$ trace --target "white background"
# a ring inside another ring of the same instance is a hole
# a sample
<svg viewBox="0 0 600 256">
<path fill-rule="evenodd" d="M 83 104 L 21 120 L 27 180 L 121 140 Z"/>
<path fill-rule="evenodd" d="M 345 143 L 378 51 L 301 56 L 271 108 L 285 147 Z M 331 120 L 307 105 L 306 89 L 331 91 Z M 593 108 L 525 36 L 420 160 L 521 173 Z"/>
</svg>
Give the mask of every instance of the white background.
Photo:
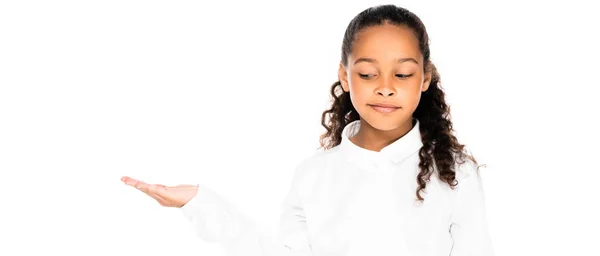
<svg viewBox="0 0 600 256">
<path fill-rule="evenodd" d="M 198 240 L 178 208 L 164 208 L 140 192 L 119 182 L 123 174 L 150 182 L 171 185 L 200 182 L 213 188 L 258 221 L 273 221 L 278 215 L 279 205 L 290 184 L 293 168 L 318 148 L 321 112 L 328 106 L 330 85 L 336 80 L 342 36 L 348 22 L 361 10 L 385 1 L 336 2 L 331 1 L 275 3 L 250 1 L 205 3 L 201 1 L 4 1 L 0 3 L 0 228 L 0 255 L 220 255 L 217 246 Z M 497 255 L 599 255 L 599 181 L 597 119 L 598 67 L 597 8 L 572 1 L 558 3 L 458 3 L 393 1 L 422 17 L 431 37 L 432 60 L 438 67 L 451 109 L 458 138 L 488 167 L 483 174 L 491 234 Z"/>
</svg>

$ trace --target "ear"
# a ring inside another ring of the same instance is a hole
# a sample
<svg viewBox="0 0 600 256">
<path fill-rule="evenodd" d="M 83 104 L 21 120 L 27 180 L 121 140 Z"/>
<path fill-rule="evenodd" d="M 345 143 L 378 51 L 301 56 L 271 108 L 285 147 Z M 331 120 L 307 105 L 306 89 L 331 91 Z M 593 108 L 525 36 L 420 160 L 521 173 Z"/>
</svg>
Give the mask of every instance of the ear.
<svg viewBox="0 0 600 256">
<path fill-rule="evenodd" d="M 433 71 L 430 71 L 425 73 L 425 78 L 423 82 L 422 90 L 421 91 L 423 92 L 427 91 L 430 85 L 432 78 Z"/>
<path fill-rule="evenodd" d="M 431 73 L 426 73 L 425 80 L 423 81 L 422 92 L 423 92 L 427 91 L 430 85 L 430 84 L 432 77 Z"/>
<path fill-rule="evenodd" d="M 348 78 L 348 74 L 346 70 L 346 69 L 340 61 L 340 63 L 338 73 L 338 78 L 341 84 L 343 89 L 345 92 L 349 92 Z"/>
</svg>

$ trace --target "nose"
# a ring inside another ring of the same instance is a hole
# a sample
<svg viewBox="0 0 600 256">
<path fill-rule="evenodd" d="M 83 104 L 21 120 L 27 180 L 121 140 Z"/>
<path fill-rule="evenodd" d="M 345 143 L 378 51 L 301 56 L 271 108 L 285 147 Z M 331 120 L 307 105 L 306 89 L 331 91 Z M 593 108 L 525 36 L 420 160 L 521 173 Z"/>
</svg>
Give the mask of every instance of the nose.
<svg viewBox="0 0 600 256">
<path fill-rule="evenodd" d="M 385 97 L 389 97 L 394 95 L 394 91 L 393 93 L 390 89 L 385 88 L 383 89 L 378 90 L 377 94 L 378 94 Z"/>
<path fill-rule="evenodd" d="M 382 82 L 376 90 L 376 93 L 384 97 L 389 97 L 394 95 L 394 93 L 395 93 L 392 85 L 391 82 L 386 80 L 387 81 L 382 81 Z"/>
</svg>

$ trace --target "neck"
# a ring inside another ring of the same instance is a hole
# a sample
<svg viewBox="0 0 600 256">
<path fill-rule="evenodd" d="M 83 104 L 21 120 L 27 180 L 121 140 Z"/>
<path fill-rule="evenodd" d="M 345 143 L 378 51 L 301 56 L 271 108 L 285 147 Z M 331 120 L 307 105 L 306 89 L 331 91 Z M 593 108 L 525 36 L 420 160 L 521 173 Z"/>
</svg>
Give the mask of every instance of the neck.
<svg viewBox="0 0 600 256">
<path fill-rule="evenodd" d="M 385 131 L 377 129 L 366 122 L 362 118 L 360 121 L 360 129 L 353 137 L 349 138 L 351 142 L 362 148 L 378 152 L 387 146 L 399 139 L 405 135 L 412 129 L 414 124 L 412 118 L 406 122 L 398 127 L 392 130 Z"/>
</svg>

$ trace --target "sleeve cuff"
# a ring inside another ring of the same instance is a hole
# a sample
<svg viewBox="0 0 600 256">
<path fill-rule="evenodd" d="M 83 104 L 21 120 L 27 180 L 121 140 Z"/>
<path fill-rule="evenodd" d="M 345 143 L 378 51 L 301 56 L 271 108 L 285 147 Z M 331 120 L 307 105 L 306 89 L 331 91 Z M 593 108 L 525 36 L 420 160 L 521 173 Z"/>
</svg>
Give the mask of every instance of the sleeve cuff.
<svg viewBox="0 0 600 256">
<path fill-rule="evenodd" d="M 198 188 L 197 194 L 187 203 L 180 208 L 180 210 L 187 220 L 191 222 L 193 228 L 197 236 L 208 242 L 217 242 L 222 243 L 235 239 L 243 232 L 250 227 L 248 222 L 223 198 L 203 184 L 197 184 Z"/>
</svg>

